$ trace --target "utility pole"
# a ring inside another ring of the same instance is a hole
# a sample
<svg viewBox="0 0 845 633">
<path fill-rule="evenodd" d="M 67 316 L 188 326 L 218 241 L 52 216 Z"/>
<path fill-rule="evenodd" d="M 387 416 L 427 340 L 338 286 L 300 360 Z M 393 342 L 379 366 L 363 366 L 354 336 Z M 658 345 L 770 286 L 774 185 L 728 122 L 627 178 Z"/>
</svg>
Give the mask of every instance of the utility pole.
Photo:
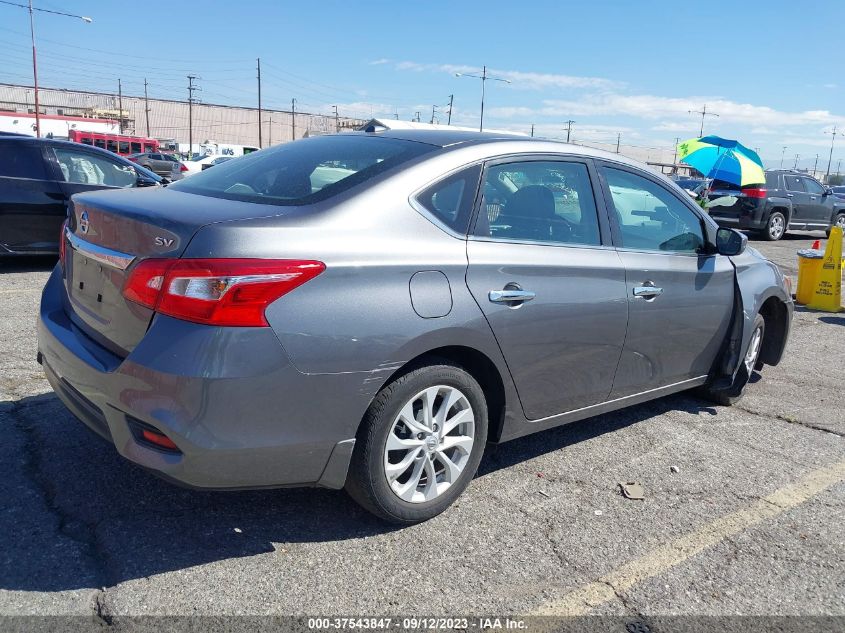
<svg viewBox="0 0 845 633">
<path fill-rule="evenodd" d="M 620 153 L 620 149 L 621 133 L 617 133 L 616 153 L 618 154 Z"/>
<path fill-rule="evenodd" d="M 840 158 L 838 161 L 838 163 L 836 173 L 837 176 L 840 175 L 840 171 L 842 159 Z"/>
<path fill-rule="evenodd" d="M 260 58 L 257 58 L 257 70 L 258 92 L 258 136 L 259 148 L 263 148 L 262 139 L 262 115 L 261 92 L 261 77 Z"/>
<path fill-rule="evenodd" d="M 454 95 L 452 94 L 450 95 L 449 96 L 449 105 L 448 116 L 447 125 L 451 125 L 451 120 L 453 104 Z"/>
<path fill-rule="evenodd" d="M 795 156 L 795 160 L 793 169 L 797 169 L 799 158 L 800 157 L 799 154 L 796 154 Z"/>
<path fill-rule="evenodd" d="M 534 132 L 535 126 L 532 122 L 531 127 L 531 131 L 530 135 L 533 139 L 534 136 Z"/>
<path fill-rule="evenodd" d="M 675 138 L 674 150 L 673 163 L 672 172 L 673 174 L 677 173 L 677 150 L 680 140 L 679 136 Z"/>
<path fill-rule="evenodd" d="M 123 119 L 122 96 L 122 89 L 121 80 L 119 77 L 118 82 L 119 104 L 119 114 L 118 118 L 119 126 L 119 133 L 122 134 L 123 132 Z"/>
<path fill-rule="evenodd" d="M 413 122 L 420 122 L 421 113 L 418 111 L 417 111 L 413 120 Z"/>
<path fill-rule="evenodd" d="M 826 181 L 829 185 L 830 169 L 831 165 L 835 139 L 837 135 L 837 127 L 835 124 L 831 133 L 832 135 L 831 147 L 830 152 L 828 165 L 826 175 Z"/>
<path fill-rule="evenodd" d="M 691 114 L 700 114 L 701 116 L 700 137 L 703 137 L 703 132 L 705 116 L 709 115 L 710 116 L 719 117 L 719 115 L 715 113 L 711 112 L 707 112 L 705 103 L 701 111 L 695 111 L 689 110 L 688 112 Z"/>
<path fill-rule="evenodd" d="M 188 151 L 189 159 L 193 154 L 193 143 L 192 112 L 192 108 L 193 104 L 196 100 L 193 96 L 194 91 L 200 90 L 193 83 L 198 77 L 193 75 L 188 75 L 188 94 L 189 116 L 189 147 Z"/>
<path fill-rule="evenodd" d="M 335 122 L 336 126 L 336 133 L 339 133 L 339 119 L 338 106 L 333 104 Z"/>
<path fill-rule="evenodd" d="M 147 85 L 148 86 L 147 80 L 145 77 L 144 84 L 145 112 L 146 124 L 146 136 L 150 138 L 150 127 L 149 114 L 150 110 L 149 106 Z"/>
<path fill-rule="evenodd" d="M 272 144 L 272 111 L 268 116 L 268 147 L 273 145 Z"/>
<path fill-rule="evenodd" d="M 782 149 L 782 155 L 780 164 L 780 168 L 782 169 L 785 155 L 785 150 L 786 150 L 788 146 L 783 146 Z"/>
<path fill-rule="evenodd" d="M 430 124 L 434 124 L 436 109 L 436 105 L 432 105 L 432 112 Z"/>
<path fill-rule="evenodd" d="M 40 116 L 39 93 L 37 73 L 36 48 L 34 30 L 34 22 L 32 0 L 29 0 L 29 10 L 31 33 L 33 67 L 34 89 L 35 120 L 36 122 L 36 137 L 40 137 Z"/>
<path fill-rule="evenodd" d="M 296 99 L 292 97 L 291 104 L 291 122 L 292 136 L 292 140 L 296 140 L 295 131 L 295 113 Z"/>
<path fill-rule="evenodd" d="M 817 170 L 817 169 L 819 157 L 819 154 L 817 153 L 815 158 L 815 162 L 813 172 L 813 173 L 814 178 Z"/>
<path fill-rule="evenodd" d="M 576 122 L 573 120 L 569 120 L 565 122 L 567 125 L 567 135 L 566 142 L 569 143 L 570 141 L 571 134 L 571 130 L 572 124 Z"/>
</svg>

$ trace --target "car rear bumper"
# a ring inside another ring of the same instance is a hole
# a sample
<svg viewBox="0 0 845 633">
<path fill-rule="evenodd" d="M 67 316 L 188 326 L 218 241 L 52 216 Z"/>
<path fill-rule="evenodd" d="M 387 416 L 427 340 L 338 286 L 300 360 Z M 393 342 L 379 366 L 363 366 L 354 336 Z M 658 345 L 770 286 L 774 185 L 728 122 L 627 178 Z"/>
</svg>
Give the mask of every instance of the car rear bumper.
<svg viewBox="0 0 845 633">
<path fill-rule="evenodd" d="M 77 418 L 113 445 L 122 456 L 174 482 L 197 488 L 230 489 L 308 485 L 343 487 L 357 427 L 371 398 L 362 387 L 370 373 L 304 375 L 293 367 L 271 328 L 220 328 L 197 325 L 158 315 L 143 340 L 126 358 L 119 358 L 89 338 L 73 324 L 63 309 L 64 286 L 58 265 L 44 288 L 38 323 L 38 353 L 47 377 L 58 397 Z M 151 428 L 164 434 L 178 446 L 178 452 L 163 451 L 139 437 L 139 428 Z"/>
</svg>

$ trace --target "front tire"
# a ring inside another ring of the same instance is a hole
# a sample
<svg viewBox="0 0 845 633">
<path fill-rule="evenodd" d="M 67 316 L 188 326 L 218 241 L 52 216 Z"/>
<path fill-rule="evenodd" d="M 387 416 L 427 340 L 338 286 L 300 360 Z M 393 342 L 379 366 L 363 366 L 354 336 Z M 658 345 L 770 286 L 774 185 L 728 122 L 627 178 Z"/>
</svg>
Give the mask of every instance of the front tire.
<svg viewBox="0 0 845 633">
<path fill-rule="evenodd" d="M 733 383 L 729 388 L 716 390 L 709 385 L 705 385 L 698 390 L 698 394 L 705 399 L 723 406 L 731 406 L 741 400 L 745 389 L 753 373 L 760 365 L 759 358 L 765 334 L 765 321 L 761 315 L 757 314 L 754 321 L 752 333 L 747 350 Z"/>
<path fill-rule="evenodd" d="M 377 516 L 392 523 L 407 525 L 427 520 L 446 510 L 467 487 L 477 471 L 487 439 L 487 407 L 483 391 L 477 381 L 462 368 L 449 364 L 433 364 L 418 368 L 399 377 L 381 390 L 367 411 L 357 438 L 345 489 L 355 501 Z"/>
<path fill-rule="evenodd" d="M 786 232 L 787 224 L 785 216 L 780 211 L 773 211 L 770 215 L 762 234 L 763 238 L 768 241 L 777 241 L 781 239 Z"/>
</svg>

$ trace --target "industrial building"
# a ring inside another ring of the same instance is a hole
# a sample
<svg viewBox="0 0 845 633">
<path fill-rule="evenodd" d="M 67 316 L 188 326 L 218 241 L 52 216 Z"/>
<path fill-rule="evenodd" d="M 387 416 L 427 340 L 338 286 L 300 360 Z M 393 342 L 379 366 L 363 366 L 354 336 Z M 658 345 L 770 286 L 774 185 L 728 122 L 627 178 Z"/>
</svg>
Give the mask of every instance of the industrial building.
<svg viewBox="0 0 845 633">
<path fill-rule="evenodd" d="M 85 130 L 85 119 L 113 121 L 112 132 L 156 138 L 188 152 L 189 137 L 193 143 L 192 152 L 198 150 L 200 144 L 208 142 L 258 147 L 271 145 L 311 135 L 358 128 L 364 120 L 341 116 L 263 109 L 261 115 L 261 138 L 259 143 L 258 109 L 232 106 L 157 99 L 134 96 L 39 87 L 40 114 L 51 116 L 55 129 L 50 128 L 55 137 L 65 136 L 70 128 Z M 0 115 L 22 115 L 14 118 L 22 133 L 32 134 L 32 118 L 24 115 L 34 113 L 34 92 L 31 86 L 0 84 Z M 68 123 L 52 117 L 74 118 Z M 17 131 L 6 126 L 4 131 Z"/>
</svg>

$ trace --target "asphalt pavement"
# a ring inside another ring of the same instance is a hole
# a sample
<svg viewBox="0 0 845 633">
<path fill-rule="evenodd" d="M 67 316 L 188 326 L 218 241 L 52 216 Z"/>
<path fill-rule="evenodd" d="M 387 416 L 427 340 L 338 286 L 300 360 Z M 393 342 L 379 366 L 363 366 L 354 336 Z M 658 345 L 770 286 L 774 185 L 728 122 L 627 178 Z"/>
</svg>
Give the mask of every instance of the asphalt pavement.
<svg viewBox="0 0 845 633">
<path fill-rule="evenodd" d="M 501 445 L 488 453 L 474 482 L 452 509 L 425 524 L 400 529 L 384 525 L 359 508 L 343 492 L 311 489 L 221 493 L 181 490 L 130 464 L 74 420 L 52 393 L 36 361 L 35 320 L 40 290 L 53 264 L 48 258 L 0 262 L 0 536 L 0 615 L 78 615 L 102 625 L 119 625 L 123 618 L 141 615 L 341 615 L 600 614 L 642 618 L 660 615 L 754 615 L 845 616 L 845 317 L 797 308 L 787 355 L 778 367 L 767 367 L 740 404 L 727 409 L 683 393 Z M 798 234 L 777 243 L 750 242 L 791 275 L 796 275 L 796 251 L 822 235 Z M 624 499 L 617 484 L 632 481 L 644 486 L 645 500 Z"/>
</svg>

